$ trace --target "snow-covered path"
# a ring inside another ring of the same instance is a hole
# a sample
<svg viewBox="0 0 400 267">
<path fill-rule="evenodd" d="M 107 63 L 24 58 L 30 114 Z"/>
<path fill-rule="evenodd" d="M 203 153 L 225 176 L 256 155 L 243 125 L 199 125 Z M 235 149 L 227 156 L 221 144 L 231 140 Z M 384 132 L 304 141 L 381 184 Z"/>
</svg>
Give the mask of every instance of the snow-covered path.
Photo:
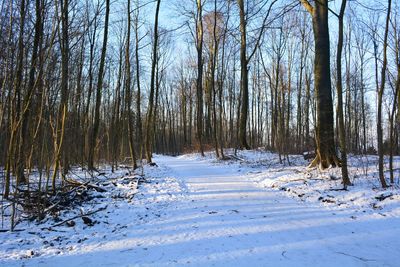
<svg viewBox="0 0 400 267">
<path fill-rule="evenodd" d="M 228 166 L 212 165 L 204 161 L 178 157 L 159 159 L 160 163 L 170 167 L 175 175 L 187 188 L 187 201 L 170 211 L 173 228 L 170 241 L 163 260 L 157 263 L 193 263 L 197 265 L 258 266 L 397 266 L 400 259 L 400 251 L 398 238 L 400 233 L 399 218 L 388 219 L 355 217 L 351 211 L 331 211 L 315 204 L 301 203 L 283 196 L 279 192 L 260 188 L 236 169 Z M 165 250 L 161 247 L 154 247 L 155 255 Z"/>
<path fill-rule="evenodd" d="M 251 179 L 252 174 L 241 172 L 236 166 L 211 164 L 209 160 L 200 160 L 187 157 L 173 157 L 157 156 L 155 160 L 160 167 L 166 169 L 163 175 L 169 177 L 167 181 L 175 181 L 176 185 L 166 189 L 161 181 L 157 190 L 147 191 L 131 209 L 117 210 L 110 216 L 119 216 L 119 220 L 128 223 L 118 232 L 108 236 L 102 241 L 77 245 L 73 251 L 61 255 L 34 258 L 18 262 L 9 262 L 6 264 L 41 266 L 170 266 L 181 265 L 204 266 L 399 266 L 400 258 L 400 219 L 396 217 L 381 216 L 348 210 L 329 209 L 316 204 L 300 202 L 285 196 L 278 191 L 258 187 Z M 146 214 L 144 220 L 138 220 L 137 214 L 140 207 Z"/>
</svg>

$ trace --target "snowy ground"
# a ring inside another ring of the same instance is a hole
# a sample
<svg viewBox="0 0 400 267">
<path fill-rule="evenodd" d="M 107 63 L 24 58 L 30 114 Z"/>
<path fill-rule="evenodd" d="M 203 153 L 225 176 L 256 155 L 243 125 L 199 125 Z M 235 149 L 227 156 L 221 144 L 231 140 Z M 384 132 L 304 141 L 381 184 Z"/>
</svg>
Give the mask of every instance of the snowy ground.
<svg viewBox="0 0 400 267">
<path fill-rule="evenodd" d="M 341 188 L 339 170 L 334 169 L 324 172 L 306 170 L 304 161 L 299 157 L 291 157 L 291 166 L 284 166 L 278 163 L 276 154 L 255 151 L 239 153 L 240 160 L 230 161 L 218 161 L 209 156 L 201 160 L 196 154 L 177 157 L 155 156 L 158 167 L 145 167 L 147 181 L 136 190 L 135 179 L 115 177 L 112 184 L 103 186 L 108 190 L 104 197 L 94 200 L 83 207 L 85 213 L 108 205 L 105 210 L 92 215 L 94 226 L 88 226 L 78 219 L 73 227 L 63 226 L 56 227 L 51 231 L 40 229 L 55 224 L 51 220 L 39 226 L 34 222 L 21 223 L 17 228 L 27 228 L 28 230 L 12 233 L 0 233 L 0 266 L 173 266 L 177 265 L 208 266 L 398 266 L 400 260 L 400 191 L 397 184 L 388 190 L 380 190 L 374 172 L 375 157 L 369 157 L 364 160 L 355 157 L 351 159 L 352 167 L 350 171 L 355 185 L 347 191 L 335 190 Z"/>
</svg>

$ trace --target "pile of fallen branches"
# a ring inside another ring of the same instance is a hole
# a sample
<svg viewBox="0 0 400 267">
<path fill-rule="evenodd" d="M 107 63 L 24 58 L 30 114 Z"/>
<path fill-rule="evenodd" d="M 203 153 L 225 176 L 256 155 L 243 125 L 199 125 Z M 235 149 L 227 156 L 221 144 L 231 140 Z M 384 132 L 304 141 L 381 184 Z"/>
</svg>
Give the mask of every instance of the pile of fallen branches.
<svg viewBox="0 0 400 267">
<path fill-rule="evenodd" d="M 95 184 L 88 182 L 81 182 L 73 180 L 64 180 L 64 182 L 57 190 L 55 195 L 50 191 L 45 191 L 33 188 L 27 188 L 26 186 L 14 187 L 14 193 L 6 200 L 2 200 L 2 215 L 11 216 L 11 230 L 13 230 L 20 221 L 25 220 L 36 221 L 40 222 L 48 216 L 50 215 L 56 222 L 61 221 L 58 217 L 61 211 L 72 209 L 83 204 L 83 203 L 91 200 L 94 198 L 100 198 L 104 196 L 97 194 L 91 194 L 91 191 L 101 192 L 106 192 L 107 190 Z M 12 210 L 9 212 L 5 212 L 3 211 L 8 208 Z M 18 218 L 15 214 L 19 214 Z"/>
<path fill-rule="evenodd" d="M 68 181 L 64 185 L 61 190 L 57 191 L 57 194 L 53 195 L 45 192 L 35 191 L 30 193 L 28 200 L 25 196 L 24 212 L 31 215 L 30 220 L 42 220 L 49 213 L 56 216 L 57 212 L 74 207 L 92 199 L 94 197 L 87 192 L 90 190 L 94 190 L 98 192 L 105 192 L 106 190 L 96 185 L 92 184 L 88 182 L 82 183 L 75 181 Z"/>
<path fill-rule="evenodd" d="M 89 215 L 105 209 L 104 207 L 99 209 L 96 205 L 100 203 L 106 204 L 109 201 L 105 198 L 118 199 L 125 199 L 130 202 L 134 196 L 137 188 L 139 184 L 145 182 L 143 175 L 128 173 L 121 167 L 119 175 L 109 175 L 106 171 L 93 173 L 84 171 L 83 173 L 71 171 L 71 177 L 63 177 L 60 181 L 55 190 L 45 184 L 40 180 L 30 179 L 28 184 L 17 186 L 13 186 L 13 194 L 12 192 L 6 200 L 0 193 L 0 232 L 9 231 L 19 231 L 16 226 L 24 221 L 30 221 L 41 224 L 46 224 L 45 230 L 53 227 L 63 225 L 72 226 L 76 223 L 73 220 L 80 217 L 88 227 L 92 225 L 96 222 L 90 220 Z M 129 189 L 126 191 L 114 190 L 114 186 Z M 86 206 L 91 208 L 84 212 L 82 208 Z M 52 223 L 51 227 L 46 226 Z"/>
</svg>

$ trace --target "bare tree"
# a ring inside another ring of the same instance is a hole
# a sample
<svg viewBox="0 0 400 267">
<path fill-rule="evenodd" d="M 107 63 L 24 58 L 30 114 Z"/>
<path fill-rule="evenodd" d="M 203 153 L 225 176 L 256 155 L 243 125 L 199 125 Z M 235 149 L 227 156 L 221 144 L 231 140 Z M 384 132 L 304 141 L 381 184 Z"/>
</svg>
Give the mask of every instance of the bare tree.
<svg viewBox="0 0 400 267">
<path fill-rule="evenodd" d="M 265 15 L 260 29 L 258 35 L 254 41 L 254 46 L 252 50 L 249 54 L 247 53 L 248 45 L 247 26 L 248 22 L 247 19 L 248 15 L 244 0 L 236 0 L 239 8 L 240 28 L 241 35 L 240 48 L 241 84 L 241 107 L 239 115 L 239 137 L 238 144 L 240 148 L 249 149 L 250 147 L 247 142 L 246 132 L 247 126 L 248 115 L 249 105 L 249 94 L 248 69 L 248 65 L 251 59 L 254 55 L 260 43 L 262 36 L 263 38 L 264 31 L 267 26 L 268 19 L 273 6 L 277 1 L 275 0 L 270 3 L 267 11 Z"/>
<path fill-rule="evenodd" d="M 128 123 L 128 136 L 129 150 L 132 162 L 133 169 L 137 168 L 136 158 L 136 154 L 134 144 L 134 135 L 133 130 L 134 124 L 132 112 L 132 107 L 131 77 L 130 48 L 131 16 L 130 0 L 127 0 L 127 33 L 125 50 L 125 66 L 126 70 L 125 79 L 126 79 L 125 84 L 126 103 L 125 103 L 127 111 Z"/>
<path fill-rule="evenodd" d="M 110 0 L 106 0 L 106 8 L 104 28 L 103 39 L 103 43 L 101 52 L 101 56 L 98 77 L 97 81 L 96 100 L 95 107 L 94 122 L 92 134 L 90 137 L 89 153 L 88 162 L 88 168 L 93 171 L 94 167 L 94 155 L 97 139 L 99 129 L 100 121 L 100 110 L 102 94 L 104 74 L 105 62 L 106 52 L 107 48 L 108 32 L 109 17 L 110 9 Z"/>
<path fill-rule="evenodd" d="M 155 75 L 156 73 L 157 56 L 158 38 L 158 23 L 160 6 L 161 0 L 157 0 L 156 12 L 155 13 L 154 35 L 152 55 L 151 77 L 150 86 L 150 90 L 148 110 L 146 121 L 146 127 L 145 146 L 146 158 L 148 163 L 152 163 L 152 140 L 153 134 L 152 129 L 153 131 L 154 115 L 154 98 L 156 83 Z"/>
<path fill-rule="evenodd" d="M 69 0 L 63 0 L 61 3 L 61 16 L 62 32 L 62 36 L 60 44 L 61 50 L 61 99 L 58 113 L 57 118 L 57 122 L 54 135 L 54 167 L 52 179 L 52 187 L 53 193 L 56 193 L 56 180 L 58 172 L 60 166 L 61 156 L 66 157 L 64 149 L 64 143 L 65 125 L 68 109 L 68 100 L 69 78 L 68 80 L 69 72 L 69 56 L 70 52 L 69 43 L 69 14 L 68 10 L 69 6 Z"/>
<path fill-rule="evenodd" d="M 338 16 L 339 24 L 339 28 L 338 39 L 336 60 L 337 70 L 337 83 L 336 85 L 338 102 L 337 105 L 337 110 L 339 121 L 339 133 L 341 153 L 341 159 L 342 167 L 341 165 L 342 173 L 342 178 L 344 187 L 351 185 L 349 178 L 347 167 L 347 152 L 345 130 L 343 112 L 342 74 L 342 67 L 341 63 L 343 44 L 343 21 L 345 9 L 347 0 L 342 0 L 340 11 Z"/>
<path fill-rule="evenodd" d="M 340 165 L 340 162 L 336 155 L 334 137 L 333 124 L 333 106 L 330 71 L 330 49 L 329 38 L 328 15 L 328 0 L 316 1 L 313 7 L 307 0 L 300 0 L 303 5 L 310 14 L 311 14 L 312 18 L 315 46 L 314 71 L 315 86 L 317 101 L 316 143 L 317 147 L 317 155 L 310 165 L 310 167 L 318 165 L 322 168 L 326 168 L 332 165 L 336 166 Z"/>
<path fill-rule="evenodd" d="M 391 4 L 391 0 L 388 0 L 388 4 L 386 20 L 384 37 L 383 44 L 383 58 L 381 74 L 381 81 L 378 93 L 377 119 L 378 154 L 379 158 L 378 166 L 379 170 L 379 177 L 382 187 L 385 188 L 388 186 L 385 180 L 384 173 L 383 156 L 384 158 L 383 151 L 383 143 L 382 120 L 382 100 L 384 92 L 385 86 L 386 77 L 387 61 L 387 49 L 389 25 L 390 20 Z"/>
<path fill-rule="evenodd" d="M 196 0 L 196 38 L 197 64 L 197 73 L 196 88 L 197 104 L 196 102 L 197 110 L 197 117 L 196 121 L 197 127 L 197 138 L 199 143 L 199 147 L 201 155 L 204 156 L 203 139 L 203 55 L 202 57 L 203 49 L 203 17 L 202 19 L 203 5 L 202 0 Z"/>
</svg>

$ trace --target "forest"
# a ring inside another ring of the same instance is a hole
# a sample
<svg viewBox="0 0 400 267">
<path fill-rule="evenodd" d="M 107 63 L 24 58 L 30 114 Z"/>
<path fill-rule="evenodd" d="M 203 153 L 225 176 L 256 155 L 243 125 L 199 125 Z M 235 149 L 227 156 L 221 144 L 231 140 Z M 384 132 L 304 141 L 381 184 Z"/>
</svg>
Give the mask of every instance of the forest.
<svg viewBox="0 0 400 267">
<path fill-rule="evenodd" d="M 123 187 L 123 179 L 131 177 L 135 182 L 132 190 L 146 192 L 165 166 L 179 170 L 180 165 L 172 160 L 184 156 L 183 161 L 193 161 L 192 154 L 199 163 L 210 158 L 226 166 L 238 164 L 246 170 L 252 166 L 266 175 L 278 170 L 307 173 L 310 177 L 329 177 L 336 181 L 334 190 L 348 192 L 362 189 L 378 201 L 393 200 L 395 208 L 400 205 L 400 3 L 396 1 L 328 0 L 21 0 L 1 0 L 0 12 L 0 149 L 1 233 L 10 234 L 27 220 L 42 221 L 63 211 L 85 205 L 86 195 L 99 194 L 109 191 L 109 182 L 118 178 Z M 56 225 L 66 225 L 79 218 L 92 220 L 88 216 L 106 209 L 102 207 L 91 214 L 80 211 L 73 219 L 55 220 Z M 280 184 L 279 190 L 301 196 L 309 192 L 289 191 L 289 184 Z M 361 171 L 369 178 L 357 188 Z M 314 192 L 329 184 L 329 180 L 315 185 Z M 176 183 L 187 183 L 183 188 L 191 188 L 189 183 L 183 178 Z M 263 186 L 276 187 L 279 179 L 272 185 L 264 181 Z M 399 219 L 399 209 L 389 217 Z M 334 201 L 321 195 L 320 202 Z M 144 261 L 137 264 L 159 265 Z M 39 229 L 54 229 L 38 225 Z M 346 205 L 355 198 L 342 202 Z M 359 256 L 361 263 L 367 258 Z"/>
</svg>

